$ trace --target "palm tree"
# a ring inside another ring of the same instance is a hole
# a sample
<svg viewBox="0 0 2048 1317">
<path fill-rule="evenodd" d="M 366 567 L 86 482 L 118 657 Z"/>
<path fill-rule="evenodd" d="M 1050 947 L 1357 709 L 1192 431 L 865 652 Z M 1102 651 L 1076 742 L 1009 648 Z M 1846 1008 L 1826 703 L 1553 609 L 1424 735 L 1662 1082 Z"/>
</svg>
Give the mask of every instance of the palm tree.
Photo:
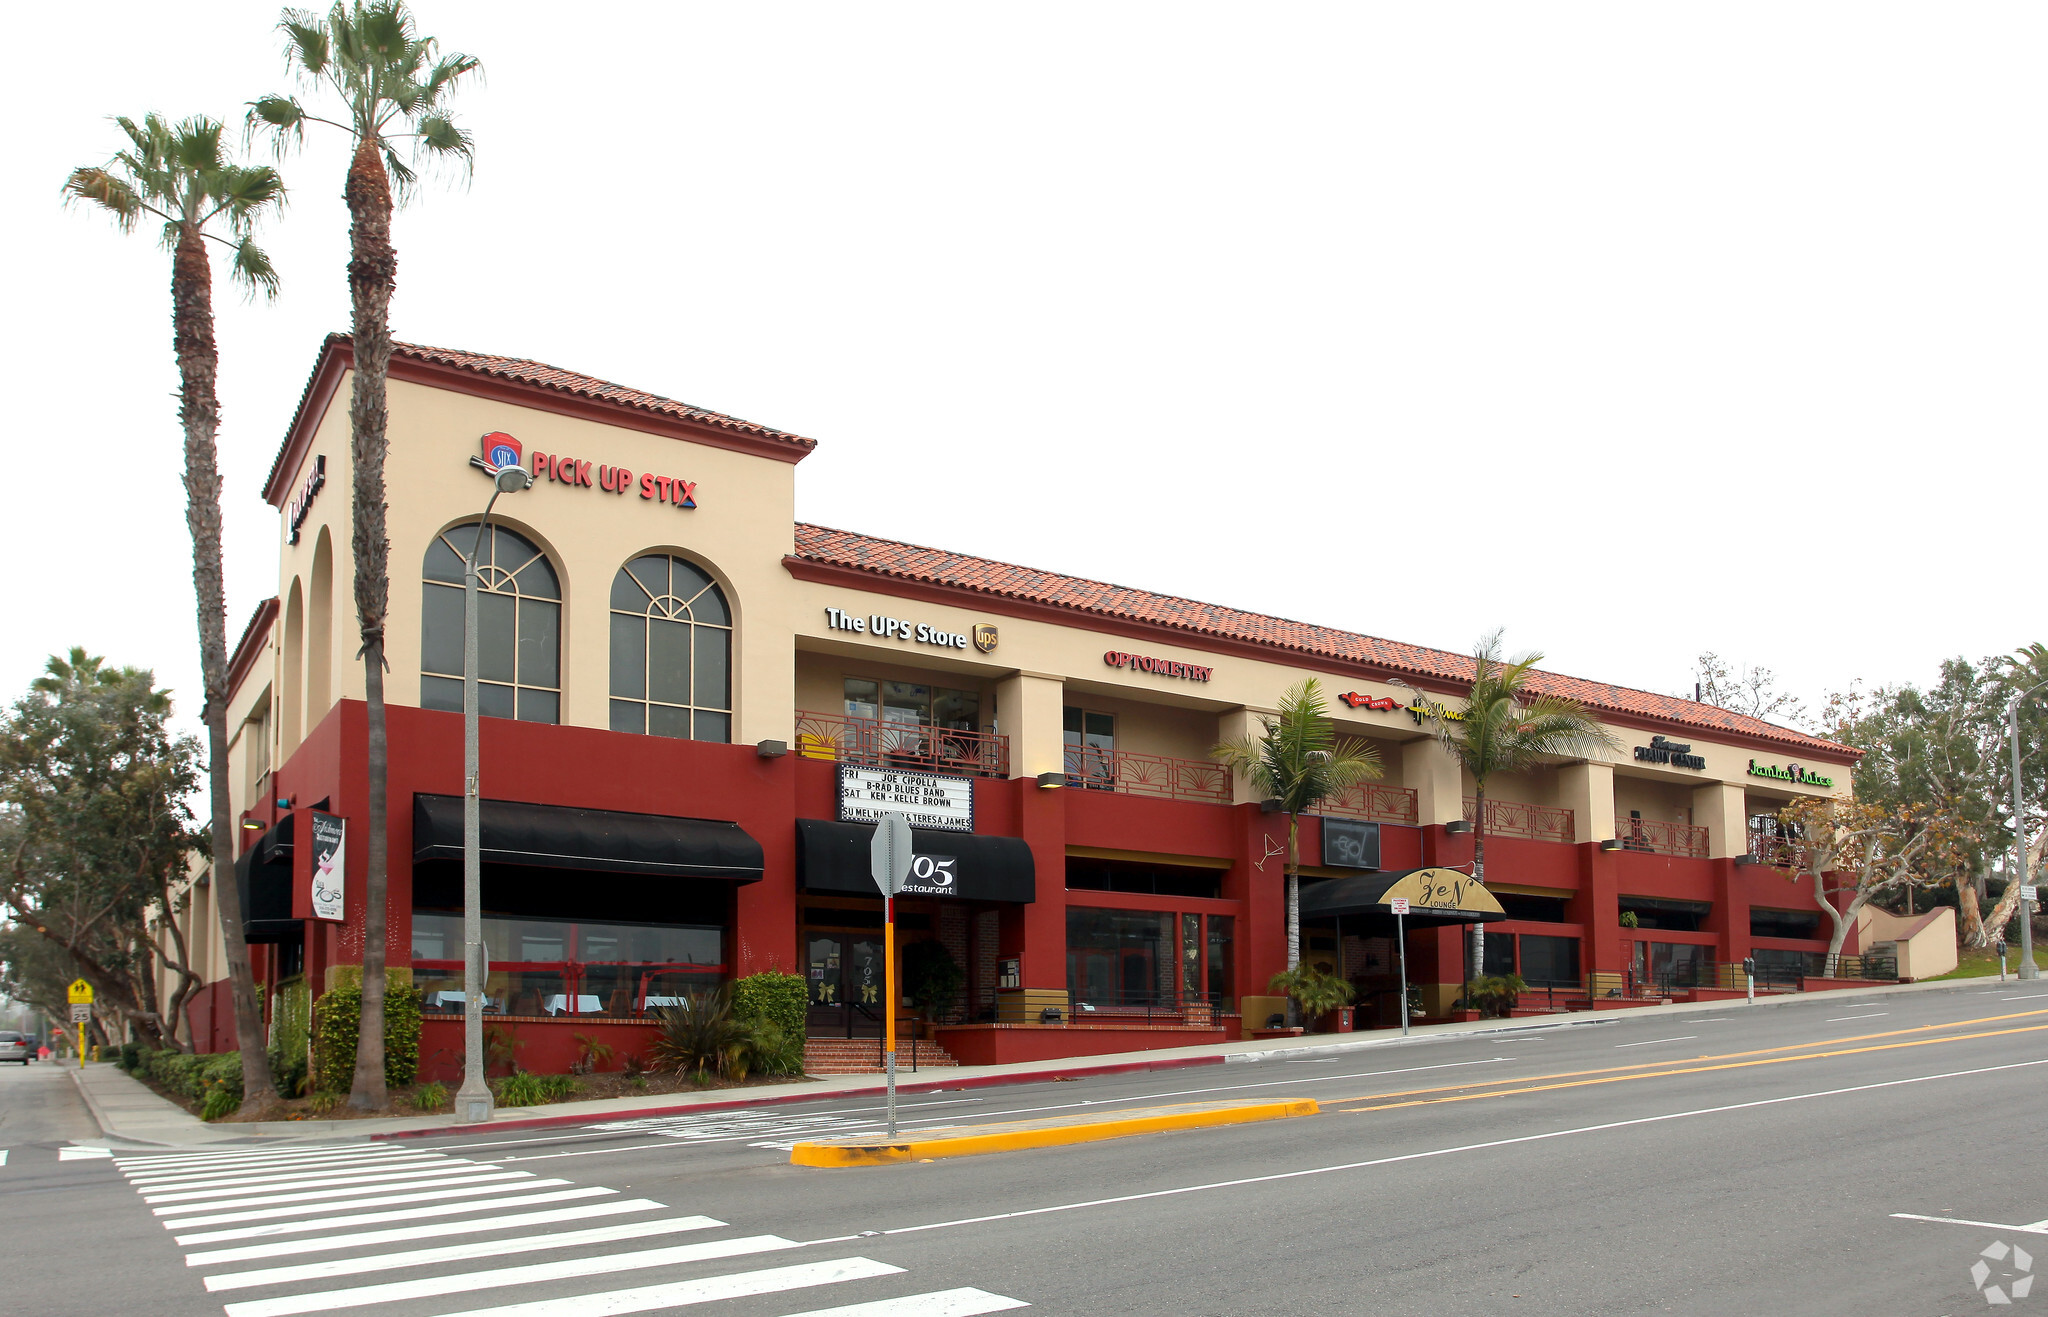
<svg viewBox="0 0 2048 1317">
<path fill-rule="evenodd" d="M 383 1052 L 386 941 L 388 753 L 384 685 L 384 636 L 388 603 L 385 479 L 388 368 L 391 352 L 389 310 L 396 283 L 396 254 L 391 239 L 391 212 L 414 191 L 418 175 L 398 156 L 397 143 L 410 140 L 415 155 L 450 161 L 466 171 L 472 162 L 472 141 L 442 108 L 458 81 L 481 66 L 474 57 L 440 53 L 436 39 L 419 35 L 403 0 L 337 0 L 327 14 L 286 10 L 281 21 L 288 64 L 305 82 L 328 89 L 343 105 L 342 115 L 332 119 L 311 115 L 294 96 L 272 95 L 251 103 L 249 129 L 269 128 L 280 151 L 300 141 L 309 122 L 349 133 L 355 147 L 343 192 L 351 215 L 350 283 L 354 369 L 351 403 L 354 590 L 366 673 L 368 827 L 362 996 L 359 1042 L 349 1103 L 360 1109 L 386 1104 Z"/>
<path fill-rule="evenodd" d="M 132 232 L 146 216 L 162 223 L 161 240 L 172 256 L 173 341 L 180 377 L 180 419 L 185 435 L 185 482 L 203 676 L 209 765 L 211 857 L 244 1077 L 244 1107 L 274 1099 L 261 1017 L 235 881 L 226 720 L 228 702 L 225 604 L 218 457 L 217 351 L 212 313 L 212 273 L 206 244 L 209 239 L 231 249 L 230 276 L 251 291 L 274 299 L 279 281 L 266 255 L 253 242 L 254 225 L 265 212 L 282 206 L 286 193 L 276 169 L 234 164 L 223 156 L 221 123 L 197 116 L 174 125 L 152 113 L 139 124 L 124 117 L 115 120 L 130 142 L 107 165 L 74 169 L 62 189 L 67 203 L 92 204 L 111 214 L 122 232 Z M 230 237 L 209 230 L 224 226 Z"/>
<path fill-rule="evenodd" d="M 1486 797 L 1488 778 L 1497 773 L 1526 771 L 1549 757 L 1589 758 L 1597 753 L 1618 751 L 1621 743 L 1575 699 L 1529 691 L 1529 677 L 1544 655 L 1531 651 L 1508 661 L 1501 658 L 1502 631 L 1497 630 L 1482 638 L 1474 653 L 1475 671 L 1461 715 L 1423 696 L 1415 704 L 1445 750 L 1474 778 L 1476 803 L 1473 879 L 1483 884 L 1488 823 Z M 1468 982 L 1482 975 L 1484 964 L 1484 925 L 1473 923 L 1468 934 Z"/>
<path fill-rule="evenodd" d="M 1376 748 L 1355 738 L 1338 741 L 1318 682 L 1311 677 L 1289 688 L 1280 698 L 1278 718 L 1262 718 L 1263 735 L 1218 744 L 1211 755 L 1246 779 L 1263 799 L 1276 800 L 1288 818 L 1285 893 L 1288 971 L 1296 968 L 1300 959 L 1299 897 L 1299 817 L 1356 784 L 1381 777 L 1382 765 Z"/>
</svg>

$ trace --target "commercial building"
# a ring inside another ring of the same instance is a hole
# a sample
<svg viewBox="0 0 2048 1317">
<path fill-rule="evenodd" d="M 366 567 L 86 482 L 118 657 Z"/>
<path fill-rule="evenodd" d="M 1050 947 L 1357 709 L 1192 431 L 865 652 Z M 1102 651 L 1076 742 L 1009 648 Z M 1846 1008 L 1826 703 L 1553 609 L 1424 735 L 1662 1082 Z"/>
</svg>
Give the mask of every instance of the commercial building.
<svg viewBox="0 0 2048 1317">
<path fill-rule="evenodd" d="M 490 1011 L 521 1035 L 530 1069 L 566 1061 L 571 1032 L 615 1034 L 622 1056 L 644 1043 L 646 1012 L 691 987 L 776 966 L 808 977 L 813 1035 L 866 1037 L 880 1027 L 881 904 L 867 876 L 866 834 L 878 806 L 910 810 L 921 860 L 899 912 L 906 956 L 957 963 L 963 985 L 934 1008 L 939 1043 L 970 1062 L 1180 1045 L 1267 1023 L 1266 980 L 1285 965 L 1281 853 L 1286 825 L 1209 757 L 1219 740 L 1255 733 L 1286 687 L 1311 675 L 1335 698 L 1339 731 L 1375 743 L 1387 771 L 1304 823 L 1303 846 L 1308 884 L 1306 949 L 1357 983 L 1363 1028 L 1396 1023 L 1393 927 L 1376 895 L 1404 871 L 1469 863 L 1473 786 L 1409 709 L 1418 691 L 1456 706 L 1469 657 L 794 521 L 794 485 L 812 440 L 530 361 L 400 345 L 389 388 L 389 963 L 428 993 L 428 1069 L 459 1056 L 462 568 L 491 485 L 472 457 L 524 464 L 536 485 L 499 503 L 480 555 L 483 845 Z M 1555 1003 L 1690 988 L 1746 956 L 1803 973 L 1825 948 L 1809 888 L 1754 860 L 1751 825 L 1795 798 L 1846 792 L 1854 751 L 1712 706 L 1544 672 L 1537 686 L 1583 700 L 1626 747 L 1615 760 L 1565 762 L 1488 781 L 1489 970 L 1514 970 Z M 232 659 L 231 752 L 248 928 L 267 984 L 304 974 L 317 988 L 362 959 L 366 722 L 350 545 L 349 340 L 327 339 L 262 493 L 278 511 L 278 594 L 252 616 Z M 1428 1013 L 1443 1015 L 1459 993 L 1461 927 L 1455 914 L 1409 927 L 1406 962 Z M 226 995 L 216 984 L 193 1011 L 201 1045 L 233 1046 Z M 212 928 L 211 888 L 199 888 L 191 917 Z"/>
</svg>

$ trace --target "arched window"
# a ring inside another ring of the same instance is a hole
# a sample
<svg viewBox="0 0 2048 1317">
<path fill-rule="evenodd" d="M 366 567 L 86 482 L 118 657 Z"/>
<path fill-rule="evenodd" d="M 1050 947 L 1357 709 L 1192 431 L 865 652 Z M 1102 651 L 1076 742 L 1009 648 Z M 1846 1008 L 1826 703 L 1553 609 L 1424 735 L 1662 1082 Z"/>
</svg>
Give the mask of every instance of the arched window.
<svg viewBox="0 0 2048 1317">
<path fill-rule="evenodd" d="M 478 642 L 479 710 L 482 715 L 546 723 L 560 722 L 559 650 L 561 593 L 556 573 L 539 547 L 517 533 L 494 524 L 484 538 L 479 553 Z M 458 525 L 443 532 L 430 544 L 424 561 L 420 707 L 460 712 L 462 708 L 463 637 L 463 560 L 476 540 L 476 527 Z"/>
<path fill-rule="evenodd" d="M 639 557 L 617 572 L 611 594 L 611 676 L 610 727 L 615 730 L 719 742 L 731 741 L 731 683 L 732 623 L 725 595 L 703 570 L 690 562 L 663 553 Z"/>
</svg>

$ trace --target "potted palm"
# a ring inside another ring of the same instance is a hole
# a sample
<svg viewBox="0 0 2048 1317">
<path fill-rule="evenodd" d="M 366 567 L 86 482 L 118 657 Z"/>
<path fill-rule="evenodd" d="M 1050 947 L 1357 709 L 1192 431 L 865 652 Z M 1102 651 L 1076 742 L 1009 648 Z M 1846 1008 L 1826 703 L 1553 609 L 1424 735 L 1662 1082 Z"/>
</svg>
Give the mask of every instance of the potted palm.
<svg viewBox="0 0 2048 1317">
<path fill-rule="evenodd" d="M 1271 991 L 1283 993 L 1290 999 L 1302 1020 L 1314 1022 L 1314 1032 L 1334 1032 L 1334 1016 L 1339 1009 L 1352 1004 L 1356 993 L 1348 982 L 1314 962 L 1302 962 L 1291 969 L 1274 975 L 1268 984 Z"/>
</svg>

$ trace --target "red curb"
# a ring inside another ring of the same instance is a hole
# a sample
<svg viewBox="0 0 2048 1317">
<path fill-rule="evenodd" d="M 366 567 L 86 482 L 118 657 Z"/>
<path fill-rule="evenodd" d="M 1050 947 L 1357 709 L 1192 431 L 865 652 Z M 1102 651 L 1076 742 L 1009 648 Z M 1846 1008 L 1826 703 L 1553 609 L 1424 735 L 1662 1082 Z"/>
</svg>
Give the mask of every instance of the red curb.
<svg viewBox="0 0 2048 1317">
<path fill-rule="evenodd" d="M 884 1085 L 829 1093 L 792 1094 L 609 1113 L 554 1116 L 371 1134 L 371 1141 L 526 1130 L 728 1110 L 881 1095 L 887 1091 Z M 1221 1054 L 1199 1057 L 1068 1068 L 1058 1070 L 981 1076 L 898 1085 L 898 1094 L 923 1093 L 1206 1066 L 1225 1063 Z"/>
</svg>

